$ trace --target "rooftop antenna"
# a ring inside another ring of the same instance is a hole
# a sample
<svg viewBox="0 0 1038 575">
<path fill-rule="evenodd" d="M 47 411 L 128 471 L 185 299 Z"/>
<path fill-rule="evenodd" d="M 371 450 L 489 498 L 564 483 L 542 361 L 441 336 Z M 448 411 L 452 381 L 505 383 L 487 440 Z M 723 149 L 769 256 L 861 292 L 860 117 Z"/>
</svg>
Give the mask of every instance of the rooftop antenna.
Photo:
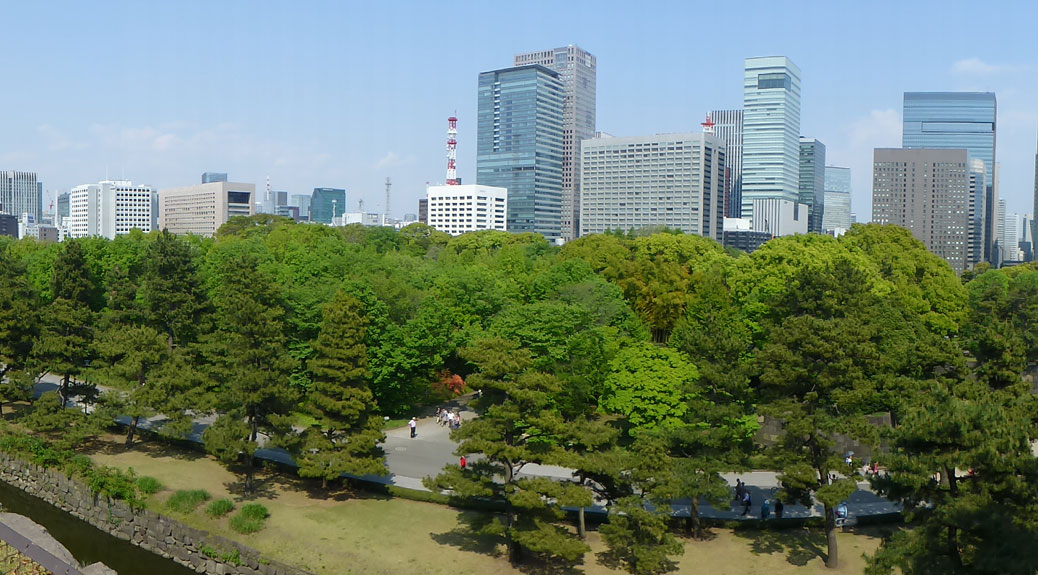
<svg viewBox="0 0 1038 575">
<path fill-rule="evenodd" d="M 710 114 L 708 113 L 704 122 L 701 123 L 703 129 L 703 133 L 712 135 L 716 132 L 714 130 L 715 124 L 711 118 Z"/>
<path fill-rule="evenodd" d="M 459 185 L 456 172 L 456 151 L 457 123 L 458 119 L 455 114 L 448 118 L 447 145 L 447 164 L 446 185 Z"/>
<path fill-rule="evenodd" d="M 392 184 L 390 177 L 386 177 L 385 184 L 385 208 L 383 220 L 383 226 L 389 226 L 390 193 L 390 189 Z"/>
</svg>

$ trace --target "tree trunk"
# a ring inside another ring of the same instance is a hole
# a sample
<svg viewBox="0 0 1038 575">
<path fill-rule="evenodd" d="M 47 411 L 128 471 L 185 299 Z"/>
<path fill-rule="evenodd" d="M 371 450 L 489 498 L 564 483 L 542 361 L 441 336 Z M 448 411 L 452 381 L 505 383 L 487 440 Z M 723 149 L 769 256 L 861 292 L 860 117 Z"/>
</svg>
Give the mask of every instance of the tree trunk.
<svg viewBox="0 0 1038 575">
<path fill-rule="evenodd" d="M 829 505 L 824 505 L 825 521 L 825 526 L 828 551 L 827 549 L 826 567 L 832 569 L 838 568 L 838 554 L 835 509 Z"/>
<path fill-rule="evenodd" d="M 954 565 L 957 567 L 962 567 L 962 561 L 957 542 L 957 526 L 949 524 L 947 538 L 947 552 Z M 957 478 L 954 467 L 945 466 L 945 473 L 947 477 L 949 486 L 949 493 L 952 498 L 957 498 L 959 494 L 957 483 Z"/>
<path fill-rule="evenodd" d="M 702 540 L 704 537 L 702 524 L 699 512 L 699 501 L 697 497 L 693 497 L 691 503 L 690 510 L 691 530 L 694 537 L 698 540 Z"/>
<path fill-rule="evenodd" d="M 585 507 L 581 506 L 578 512 L 578 534 L 581 539 L 586 539 L 585 509 Z"/>
<path fill-rule="evenodd" d="M 125 446 L 131 446 L 133 442 L 135 433 L 137 427 L 139 422 L 140 416 L 138 415 L 133 418 L 128 430 Z"/>
<path fill-rule="evenodd" d="M 66 373 L 63 378 L 60 387 L 59 393 L 61 397 L 61 407 L 64 409 L 67 405 L 70 374 Z"/>
<path fill-rule="evenodd" d="M 246 474 L 245 481 L 245 489 L 246 493 L 253 493 L 253 479 L 254 475 L 253 458 L 250 454 L 245 459 Z"/>
<path fill-rule="evenodd" d="M 322 490 L 323 490 L 327 489 L 328 481 L 328 480 L 327 476 L 322 476 Z"/>
</svg>

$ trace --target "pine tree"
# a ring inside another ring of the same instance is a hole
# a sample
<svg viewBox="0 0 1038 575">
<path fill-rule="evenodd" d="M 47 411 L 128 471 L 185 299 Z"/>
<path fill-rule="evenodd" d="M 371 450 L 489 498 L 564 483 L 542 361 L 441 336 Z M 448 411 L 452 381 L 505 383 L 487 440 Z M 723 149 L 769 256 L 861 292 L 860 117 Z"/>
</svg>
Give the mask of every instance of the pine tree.
<svg viewBox="0 0 1038 575">
<path fill-rule="evenodd" d="M 253 491 L 254 455 L 258 448 L 261 432 L 271 443 L 277 443 L 291 431 L 289 414 L 296 402 L 295 391 L 288 382 L 295 363 L 288 352 L 285 334 L 283 301 L 275 283 L 259 269 L 257 259 L 250 255 L 238 255 L 226 260 L 216 298 L 216 330 L 205 338 L 204 352 L 210 362 L 218 387 L 214 390 L 213 403 L 221 416 L 203 435 L 207 449 L 227 464 L 242 463 L 245 468 L 245 490 Z"/>
<path fill-rule="evenodd" d="M 320 477 L 325 488 L 328 481 L 347 473 L 362 475 L 387 473 L 380 444 L 384 439 L 376 402 L 369 386 L 371 375 L 367 368 L 367 347 L 365 343 L 367 325 L 361 301 L 341 290 L 325 308 L 321 330 L 313 347 L 316 355 L 309 363 L 314 382 L 309 401 L 310 409 L 317 415 L 317 425 L 307 431 L 300 460 L 299 474 L 303 477 Z"/>
<path fill-rule="evenodd" d="M 0 414 L 2 414 L 3 402 L 28 399 L 30 396 L 27 382 L 31 380 L 26 371 L 33 349 L 34 340 L 38 334 L 36 296 L 26 278 L 24 267 L 4 252 L 0 251 Z"/>
<path fill-rule="evenodd" d="M 94 285 L 79 241 L 71 240 L 63 243 L 63 248 L 55 262 L 51 285 L 51 289 L 54 300 L 45 307 L 42 314 L 42 330 L 34 353 L 43 370 L 61 375 L 60 391 L 61 405 L 66 406 L 71 393 L 70 385 L 74 377 L 80 375 L 93 355 L 93 312 L 90 306 L 93 295 Z"/>
<path fill-rule="evenodd" d="M 199 322 L 209 303 L 201 287 L 201 282 L 188 243 L 163 229 L 148 247 L 146 267 L 141 288 L 141 293 L 147 318 L 151 325 L 167 336 L 167 343 L 170 348 L 196 341 Z"/>
</svg>

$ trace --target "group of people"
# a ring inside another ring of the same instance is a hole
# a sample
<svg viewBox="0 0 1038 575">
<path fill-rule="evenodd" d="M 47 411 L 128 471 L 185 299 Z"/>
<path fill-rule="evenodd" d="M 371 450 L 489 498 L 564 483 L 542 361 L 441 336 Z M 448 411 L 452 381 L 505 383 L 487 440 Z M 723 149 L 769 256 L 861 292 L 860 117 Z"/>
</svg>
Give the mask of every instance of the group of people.
<svg viewBox="0 0 1038 575">
<path fill-rule="evenodd" d="M 747 485 L 737 478 L 737 482 L 735 488 L 735 497 L 737 502 L 742 505 L 743 509 L 741 516 L 747 516 L 750 512 L 752 505 L 752 497 Z M 773 504 L 771 500 L 765 499 L 760 508 L 760 516 L 762 520 L 768 519 L 771 513 L 773 505 L 776 518 L 782 519 L 784 511 L 784 505 L 781 499 L 776 498 Z"/>
<path fill-rule="evenodd" d="M 460 428 L 462 424 L 462 418 L 461 413 L 445 408 L 437 408 L 436 419 L 440 426 L 446 426 L 452 430 Z"/>
</svg>

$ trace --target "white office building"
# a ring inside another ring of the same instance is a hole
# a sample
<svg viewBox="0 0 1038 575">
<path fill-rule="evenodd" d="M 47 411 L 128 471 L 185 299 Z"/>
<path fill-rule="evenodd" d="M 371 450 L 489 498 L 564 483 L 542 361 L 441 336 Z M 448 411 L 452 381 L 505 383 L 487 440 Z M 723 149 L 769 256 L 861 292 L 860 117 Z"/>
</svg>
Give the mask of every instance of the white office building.
<svg viewBox="0 0 1038 575">
<path fill-rule="evenodd" d="M 238 216 L 250 216 L 254 214 L 252 199 L 255 193 L 255 184 L 216 181 L 209 183 L 160 190 L 159 199 L 159 227 L 175 234 L 192 234 L 209 237 L 214 236 L 219 228 L 231 218 Z"/>
<path fill-rule="evenodd" d="M 777 198 L 796 203 L 799 199 L 800 147 L 800 69 L 786 57 L 772 57 L 750 58 L 745 59 L 741 183 L 742 217 L 750 217 L 754 200 Z"/>
<path fill-rule="evenodd" d="M 508 192 L 506 188 L 481 185 L 463 185 L 430 186 L 427 190 L 428 212 L 428 225 L 438 230 L 453 235 L 457 235 L 472 231 L 489 230 L 506 231 L 506 219 L 508 199 Z"/>
<path fill-rule="evenodd" d="M 616 230 L 626 231 L 650 227 L 667 227 L 721 241 L 723 229 L 726 157 L 726 143 L 713 135 L 698 133 L 681 133 L 649 136 L 593 139 L 581 142 L 580 236 Z"/>
<path fill-rule="evenodd" d="M 752 225 L 754 231 L 769 233 L 773 237 L 785 236 L 808 233 L 809 212 L 811 208 L 807 205 L 783 199 L 771 198 L 769 199 L 754 199 L 752 205 Z"/>
<path fill-rule="evenodd" d="M 128 234 L 132 229 L 139 229 L 144 232 L 151 232 L 153 225 L 153 199 L 154 193 L 150 186 L 137 185 L 125 180 L 106 180 L 95 184 L 86 184 L 72 188 L 69 193 L 69 210 L 68 237 L 75 238 L 102 236 L 111 239 L 118 235 Z"/>
</svg>

